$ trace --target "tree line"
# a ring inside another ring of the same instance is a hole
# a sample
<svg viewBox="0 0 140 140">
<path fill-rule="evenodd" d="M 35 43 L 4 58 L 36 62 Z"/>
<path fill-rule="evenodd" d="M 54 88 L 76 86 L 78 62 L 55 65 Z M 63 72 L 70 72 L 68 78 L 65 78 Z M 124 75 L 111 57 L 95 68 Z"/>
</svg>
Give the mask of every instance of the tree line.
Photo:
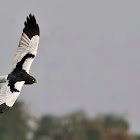
<svg viewBox="0 0 140 140">
<path fill-rule="evenodd" d="M 29 113 L 24 106 L 24 104 L 20 102 L 17 102 L 10 110 L 0 115 L 0 140 L 140 140 L 140 136 L 130 135 L 128 131 L 130 127 L 128 122 L 124 117 L 116 115 L 111 114 L 107 114 L 99 115 L 98 116 L 93 118 L 89 118 L 83 111 L 78 111 L 71 114 L 66 115 L 59 117 L 47 114 L 48 115 L 43 116 L 39 119 L 37 119 L 29 114 Z"/>
</svg>

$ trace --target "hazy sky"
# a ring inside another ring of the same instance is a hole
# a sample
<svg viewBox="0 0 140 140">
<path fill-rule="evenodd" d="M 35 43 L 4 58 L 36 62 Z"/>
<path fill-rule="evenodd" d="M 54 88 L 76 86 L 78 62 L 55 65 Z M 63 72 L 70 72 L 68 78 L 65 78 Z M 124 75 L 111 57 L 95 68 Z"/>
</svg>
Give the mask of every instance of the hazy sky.
<svg viewBox="0 0 140 140">
<path fill-rule="evenodd" d="M 41 0 L 43 1 L 27 0 L 21 1 L 17 0 L 11 1 L 6 0 L 0 4 L 0 15 L 1 19 L 0 26 L 0 40 L 1 44 L 0 59 L 1 68 L 0 71 L 1 75 L 9 73 L 11 69 L 11 66 L 14 54 L 17 48 L 22 31 L 24 22 L 26 17 L 29 13 L 35 14 L 35 15 L 40 27 L 41 35 L 38 54 L 32 66 L 30 74 L 37 78 L 37 84 L 30 86 L 24 86 L 19 99 L 25 101 L 29 107 L 30 112 L 39 116 L 49 113 L 59 115 L 74 111 L 81 109 L 85 110 L 90 116 L 94 116 L 100 113 L 109 113 L 111 112 L 126 116 L 130 122 L 132 132 L 140 132 L 140 68 L 140 0 L 104 0 L 100 1 L 90 0 Z"/>
</svg>

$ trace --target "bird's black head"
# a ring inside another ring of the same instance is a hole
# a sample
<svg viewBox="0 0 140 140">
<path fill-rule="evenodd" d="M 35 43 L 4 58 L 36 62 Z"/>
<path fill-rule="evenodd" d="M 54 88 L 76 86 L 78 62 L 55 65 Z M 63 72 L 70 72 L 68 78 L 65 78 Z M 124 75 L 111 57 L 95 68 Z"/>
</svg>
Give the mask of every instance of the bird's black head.
<svg viewBox="0 0 140 140">
<path fill-rule="evenodd" d="M 28 76 L 27 81 L 26 79 L 25 84 L 32 84 L 36 83 L 36 79 L 33 77 L 32 76 Z"/>
</svg>

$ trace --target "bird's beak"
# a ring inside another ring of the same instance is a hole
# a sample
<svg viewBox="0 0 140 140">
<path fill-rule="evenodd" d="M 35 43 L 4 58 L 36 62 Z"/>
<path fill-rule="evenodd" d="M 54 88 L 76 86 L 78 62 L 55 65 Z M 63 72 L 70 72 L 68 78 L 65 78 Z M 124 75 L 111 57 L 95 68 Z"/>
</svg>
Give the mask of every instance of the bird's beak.
<svg viewBox="0 0 140 140">
<path fill-rule="evenodd" d="M 36 80 L 35 83 L 37 83 Z"/>
</svg>

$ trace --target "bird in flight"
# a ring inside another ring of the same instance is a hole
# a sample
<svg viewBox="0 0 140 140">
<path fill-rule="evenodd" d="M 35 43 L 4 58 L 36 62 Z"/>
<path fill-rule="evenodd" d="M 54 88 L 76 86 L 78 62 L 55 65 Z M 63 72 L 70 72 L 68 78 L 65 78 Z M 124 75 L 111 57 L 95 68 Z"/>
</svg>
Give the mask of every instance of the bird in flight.
<svg viewBox="0 0 140 140">
<path fill-rule="evenodd" d="M 33 76 L 29 75 L 29 71 L 32 63 L 37 53 L 38 46 L 40 33 L 39 27 L 36 21 L 35 16 L 30 14 L 27 18 L 27 21 L 25 21 L 24 26 L 24 27 L 19 44 L 16 52 L 14 58 L 12 66 L 12 70 L 11 70 L 10 74 L 9 74 L 5 76 L 0 76 L 0 83 L 4 83 L 0 90 L 0 113 L 2 113 L 9 109 L 11 107 L 12 107 L 19 95 L 21 91 L 22 86 L 25 84 L 31 84 L 36 83 L 36 79 Z"/>
</svg>

